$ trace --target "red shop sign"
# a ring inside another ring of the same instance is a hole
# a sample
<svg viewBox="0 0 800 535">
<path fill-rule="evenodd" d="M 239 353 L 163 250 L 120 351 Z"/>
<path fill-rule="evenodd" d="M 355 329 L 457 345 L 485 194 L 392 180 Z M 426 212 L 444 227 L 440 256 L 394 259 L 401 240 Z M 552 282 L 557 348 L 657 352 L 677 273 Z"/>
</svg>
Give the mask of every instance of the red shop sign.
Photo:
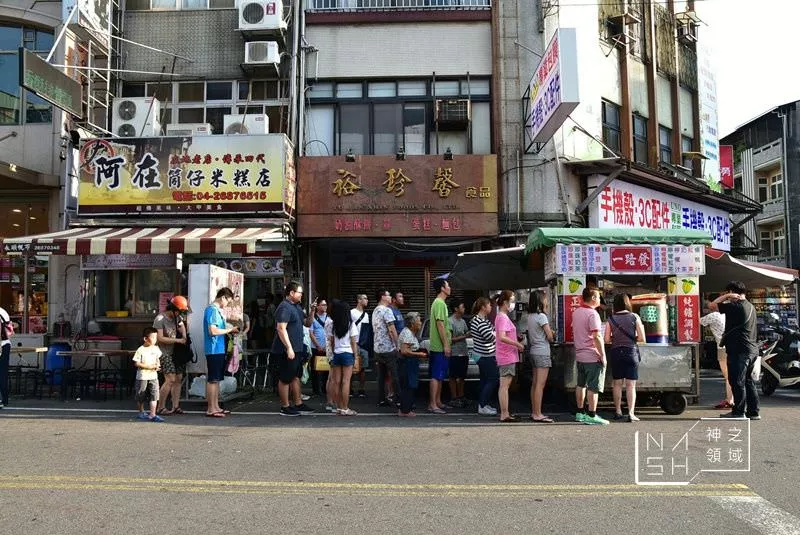
<svg viewBox="0 0 800 535">
<path fill-rule="evenodd" d="M 611 271 L 619 272 L 652 272 L 653 259 L 652 258 L 652 249 L 649 247 L 609 247 Z"/>
</svg>

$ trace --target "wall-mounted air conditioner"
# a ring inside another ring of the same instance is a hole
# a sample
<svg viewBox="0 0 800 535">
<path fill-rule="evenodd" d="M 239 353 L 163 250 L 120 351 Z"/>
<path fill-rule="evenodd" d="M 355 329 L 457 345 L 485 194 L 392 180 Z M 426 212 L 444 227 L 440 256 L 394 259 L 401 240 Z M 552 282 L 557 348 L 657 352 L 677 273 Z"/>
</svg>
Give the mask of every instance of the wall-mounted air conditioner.
<svg viewBox="0 0 800 535">
<path fill-rule="evenodd" d="M 224 125 L 224 134 L 265 134 L 269 133 L 269 120 L 267 114 L 254 114 L 242 115 L 238 114 L 236 115 L 225 115 L 223 123 Z"/>
<path fill-rule="evenodd" d="M 113 102 L 112 134 L 121 137 L 151 137 L 161 135 L 161 128 L 159 123 L 160 111 L 160 102 L 152 97 L 137 97 L 133 98 L 123 97 L 116 97 Z"/>
<path fill-rule="evenodd" d="M 677 37 L 680 42 L 685 43 L 692 43 L 697 41 L 697 26 L 691 23 L 687 24 L 677 25 Z"/>
<path fill-rule="evenodd" d="M 435 119 L 438 123 L 441 130 L 465 130 L 469 125 L 471 118 L 471 110 L 470 101 L 466 99 L 454 99 L 448 100 L 444 99 L 436 100 L 435 107 Z"/>
<path fill-rule="evenodd" d="M 166 125 L 166 136 L 179 136 L 183 137 L 188 136 L 204 136 L 211 135 L 213 130 L 211 125 L 207 123 L 193 123 L 181 124 L 174 123 Z"/>
<path fill-rule="evenodd" d="M 283 4 L 282 0 L 239 0 L 239 30 L 283 30 L 287 28 L 287 23 L 283 17 Z"/>
<path fill-rule="evenodd" d="M 255 65 L 280 64 L 280 55 L 278 43 L 271 41 L 255 41 L 245 43 L 245 63 Z"/>
</svg>

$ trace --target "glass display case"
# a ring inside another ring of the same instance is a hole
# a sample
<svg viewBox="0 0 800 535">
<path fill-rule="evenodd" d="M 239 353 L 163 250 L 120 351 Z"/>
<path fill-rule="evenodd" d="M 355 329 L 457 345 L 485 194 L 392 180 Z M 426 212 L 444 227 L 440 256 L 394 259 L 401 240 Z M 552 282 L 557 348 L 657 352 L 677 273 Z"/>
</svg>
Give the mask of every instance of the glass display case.
<svg viewBox="0 0 800 535">
<path fill-rule="evenodd" d="M 775 313 L 780 316 L 782 325 L 786 327 L 794 328 L 798 328 L 797 303 L 794 287 L 789 286 L 787 287 L 780 287 L 751 290 L 748 295 L 748 299 L 754 306 L 757 312 L 758 316 L 759 333 L 762 334 L 767 325 L 767 319 L 770 313 Z"/>
</svg>

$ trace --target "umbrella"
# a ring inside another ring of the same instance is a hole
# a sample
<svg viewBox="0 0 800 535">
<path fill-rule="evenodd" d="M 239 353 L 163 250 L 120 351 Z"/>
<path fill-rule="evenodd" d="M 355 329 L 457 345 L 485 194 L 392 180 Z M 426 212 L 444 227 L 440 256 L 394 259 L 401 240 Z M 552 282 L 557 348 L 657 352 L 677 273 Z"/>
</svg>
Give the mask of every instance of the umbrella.
<svg viewBox="0 0 800 535">
<path fill-rule="evenodd" d="M 456 264 L 448 275 L 448 280 L 453 287 L 466 290 L 519 289 L 537 288 L 545 285 L 543 269 L 530 269 L 524 245 L 516 247 L 486 251 L 467 252 L 459 254 Z"/>
<path fill-rule="evenodd" d="M 793 283 L 797 277 L 797 271 L 761 263 L 751 262 L 738 259 L 725 252 L 712 249 L 706 249 L 706 274 L 700 278 L 701 286 L 704 292 L 722 292 L 730 281 L 735 280 L 742 282 L 749 289 L 783 286 Z"/>
</svg>

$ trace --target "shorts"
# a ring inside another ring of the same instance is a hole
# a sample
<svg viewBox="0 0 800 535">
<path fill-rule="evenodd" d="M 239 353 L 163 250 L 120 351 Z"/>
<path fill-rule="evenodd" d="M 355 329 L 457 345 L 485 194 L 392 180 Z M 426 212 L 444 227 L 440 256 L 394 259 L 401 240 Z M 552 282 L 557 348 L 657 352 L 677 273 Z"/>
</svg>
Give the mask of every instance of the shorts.
<svg viewBox="0 0 800 535">
<path fill-rule="evenodd" d="M 516 362 L 511 364 L 501 365 L 498 366 L 499 376 L 502 377 L 512 377 L 516 376 Z"/>
<path fill-rule="evenodd" d="M 279 354 L 273 353 L 270 358 L 275 360 L 279 382 L 286 384 L 291 384 L 294 380 L 302 377 L 303 373 L 302 359 L 296 355 L 294 359 L 288 359 L 287 353 Z"/>
<path fill-rule="evenodd" d="M 224 375 L 226 362 L 226 354 L 214 354 L 210 355 L 206 355 L 207 371 L 207 383 L 215 383 L 220 382 L 224 379 Z"/>
<path fill-rule="evenodd" d="M 444 353 L 445 352 L 430 352 L 429 357 L 429 371 L 430 379 L 440 381 L 444 381 L 448 376 L 448 360 Z"/>
<path fill-rule="evenodd" d="M 136 380 L 135 385 L 135 398 L 138 403 L 155 402 L 159 401 L 159 382 L 156 378 L 152 380 Z"/>
<path fill-rule="evenodd" d="M 163 374 L 177 374 L 184 375 L 186 372 L 186 364 L 181 366 L 177 366 L 174 362 L 172 356 L 165 353 L 163 353 L 160 359 L 161 366 L 161 370 Z"/>
<path fill-rule="evenodd" d="M 601 362 L 589 363 L 577 362 L 577 377 L 576 386 L 586 388 L 591 391 L 597 393 L 603 393 L 605 382 L 605 367 Z"/>
<path fill-rule="evenodd" d="M 369 368 L 369 351 L 363 348 L 359 347 L 358 349 L 361 360 L 361 372 Z"/>
<path fill-rule="evenodd" d="M 342 353 L 334 353 L 331 363 L 331 366 L 353 366 L 355 362 L 355 356 L 350 352 L 346 352 Z"/>
<path fill-rule="evenodd" d="M 552 368 L 552 360 L 551 355 L 537 354 L 533 354 L 529 355 L 530 364 L 535 368 Z"/>
<path fill-rule="evenodd" d="M 458 355 L 449 357 L 449 377 L 456 379 L 465 379 L 467 376 L 469 361 L 469 357 L 467 356 Z"/>
<path fill-rule="evenodd" d="M 611 368 L 612 378 L 615 380 L 638 380 L 638 371 L 639 357 L 638 348 L 630 347 L 617 347 L 611 349 L 609 355 L 609 363 Z"/>
</svg>

